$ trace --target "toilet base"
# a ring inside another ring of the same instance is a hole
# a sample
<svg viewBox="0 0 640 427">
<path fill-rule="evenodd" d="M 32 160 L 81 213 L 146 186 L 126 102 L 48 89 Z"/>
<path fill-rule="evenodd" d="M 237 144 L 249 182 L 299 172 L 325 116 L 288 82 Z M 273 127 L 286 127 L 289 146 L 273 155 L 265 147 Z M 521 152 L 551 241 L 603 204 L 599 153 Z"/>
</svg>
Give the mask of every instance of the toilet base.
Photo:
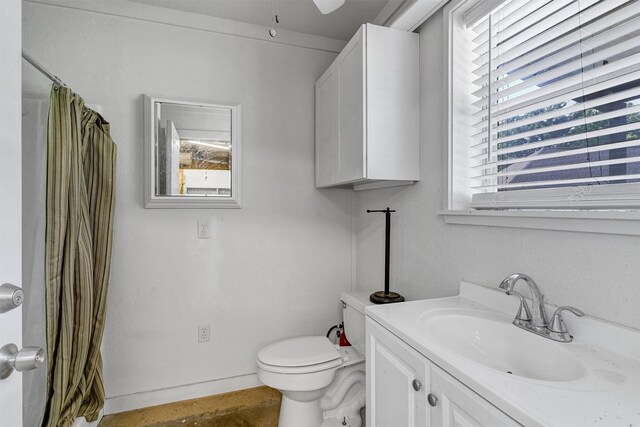
<svg viewBox="0 0 640 427">
<path fill-rule="evenodd" d="M 302 426 L 309 427 L 320 427 L 322 423 L 323 417 L 322 411 L 320 407 L 320 403 L 318 399 L 306 402 L 302 401 L 293 400 L 287 397 L 286 394 L 283 394 L 281 404 L 278 427 L 298 427 Z"/>
</svg>

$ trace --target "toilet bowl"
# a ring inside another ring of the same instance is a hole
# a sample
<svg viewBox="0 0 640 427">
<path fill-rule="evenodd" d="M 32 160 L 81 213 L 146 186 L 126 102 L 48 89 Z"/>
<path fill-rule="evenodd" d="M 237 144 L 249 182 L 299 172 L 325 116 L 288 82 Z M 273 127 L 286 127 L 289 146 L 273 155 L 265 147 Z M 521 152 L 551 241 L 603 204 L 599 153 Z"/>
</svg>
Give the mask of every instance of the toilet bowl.
<svg viewBox="0 0 640 427">
<path fill-rule="evenodd" d="M 326 427 L 335 425 L 355 427 L 361 427 L 359 411 L 365 405 L 364 358 L 364 307 L 370 304 L 368 300 L 369 293 L 351 292 L 341 294 L 345 331 L 353 347 L 341 347 L 334 345 L 326 336 L 305 336 L 286 339 L 269 345 L 260 350 L 257 360 L 259 380 L 266 385 L 280 390 L 283 395 L 280 411 L 279 427 Z"/>
</svg>

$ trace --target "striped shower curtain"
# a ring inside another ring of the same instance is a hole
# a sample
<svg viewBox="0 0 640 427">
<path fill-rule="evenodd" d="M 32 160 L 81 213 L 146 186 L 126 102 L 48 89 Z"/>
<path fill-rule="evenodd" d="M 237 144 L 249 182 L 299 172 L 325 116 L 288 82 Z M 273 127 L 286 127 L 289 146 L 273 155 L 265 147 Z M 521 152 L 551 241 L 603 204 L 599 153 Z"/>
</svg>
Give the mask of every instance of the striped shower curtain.
<svg viewBox="0 0 640 427">
<path fill-rule="evenodd" d="M 85 106 L 83 99 L 66 87 L 54 85 L 51 92 L 48 125 L 46 236 L 46 322 L 48 366 L 47 385 L 47 399 L 43 425 L 49 427 L 70 427 L 76 417 L 84 416 L 89 421 L 95 420 L 104 403 L 104 394 L 100 348 L 103 334 L 111 256 L 114 207 L 114 182 L 116 147 L 109 134 L 109 125 L 99 114 Z"/>
</svg>

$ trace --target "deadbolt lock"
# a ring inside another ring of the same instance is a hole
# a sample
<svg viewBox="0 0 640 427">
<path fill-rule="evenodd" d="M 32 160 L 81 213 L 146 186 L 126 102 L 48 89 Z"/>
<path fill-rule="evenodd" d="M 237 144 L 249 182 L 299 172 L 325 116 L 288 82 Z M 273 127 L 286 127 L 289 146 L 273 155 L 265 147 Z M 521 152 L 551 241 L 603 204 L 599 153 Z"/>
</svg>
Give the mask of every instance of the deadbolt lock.
<svg viewBox="0 0 640 427">
<path fill-rule="evenodd" d="M 11 284 L 7 283 L 0 286 L 0 314 L 5 313 L 15 308 L 19 307 L 22 303 L 24 298 L 24 294 L 21 288 Z"/>
</svg>

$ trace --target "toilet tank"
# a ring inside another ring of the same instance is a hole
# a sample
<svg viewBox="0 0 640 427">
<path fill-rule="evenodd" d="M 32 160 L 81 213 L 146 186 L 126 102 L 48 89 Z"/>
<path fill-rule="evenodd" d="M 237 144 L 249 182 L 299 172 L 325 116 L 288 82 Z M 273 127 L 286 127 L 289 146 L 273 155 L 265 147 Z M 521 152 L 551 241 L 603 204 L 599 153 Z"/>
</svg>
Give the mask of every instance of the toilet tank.
<svg viewBox="0 0 640 427">
<path fill-rule="evenodd" d="M 343 313 L 344 329 L 348 340 L 356 351 L 362 356 L 365 357 L 365 317 L 364 310 L 367 305 L 374 305 L 369 301 L 370 291 L 355 291 L 351 292 L 344 292 L 340 295 L 343 307 Z"/>
</svg>

